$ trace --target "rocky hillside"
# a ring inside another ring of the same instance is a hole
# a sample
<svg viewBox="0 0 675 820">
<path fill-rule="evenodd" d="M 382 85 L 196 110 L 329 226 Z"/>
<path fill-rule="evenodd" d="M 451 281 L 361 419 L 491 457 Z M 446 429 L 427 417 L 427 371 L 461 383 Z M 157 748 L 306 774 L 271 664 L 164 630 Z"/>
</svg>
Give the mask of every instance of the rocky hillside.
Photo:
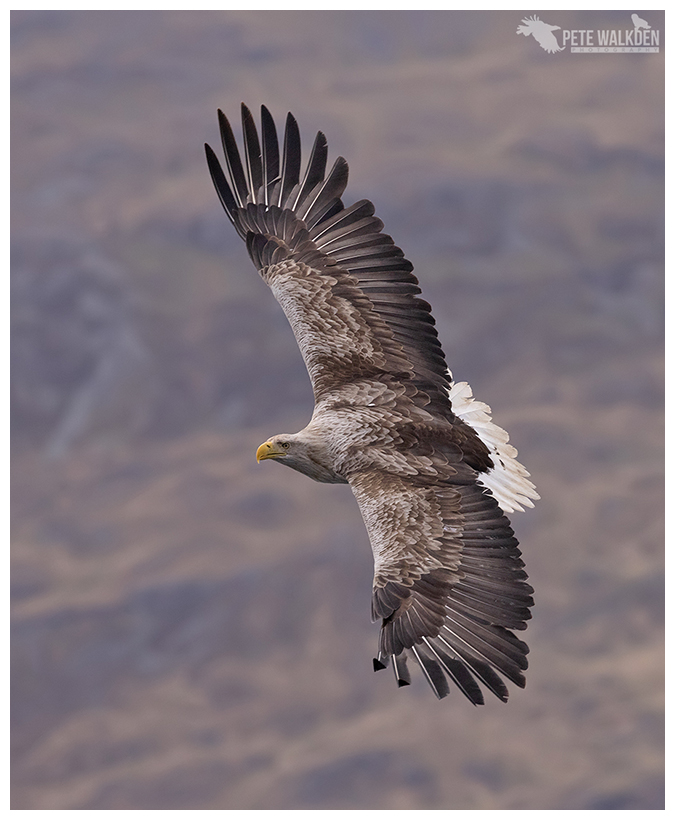
<svg viewBox="0 0 675 820">
<path fill-rule="evenodd" d="M 642 13 L 661 34 L 661 54 L 550 54 L 517 32 L 519 12 L 26 12 L 12 13 L 13 809 L 663 809 L 663 13 Z M 305 146 L 318 128 L 326 132 L 332 157 L 344 155 L 352 173 L 346 200 L 367 196 L 416 269 L 456 379 L 467 380 L 509 433 L 543 496 L 536 509 L 513 517 L 536 594 L 527 689 L 475 710 L 457 692 L 438 703 L 421 679 L 399 692 L 389 672 L 371 673 L 378 628 L 368 620 L 372 561 L 360 515 L 348 488 L 319 485 L 274 465 L 255 465 L 255 447 L 270 433 L 302 428 L 312 411 L 309 383 L 292 334 L 216 200 L 203 159 L 203 141 L 217 144 L 216 107 L 237 118 L 240 101 L 298 117 Z M 544 19 L 565 29 L 631 29 L 628 12 L 548 12 Z"/>
</svg>

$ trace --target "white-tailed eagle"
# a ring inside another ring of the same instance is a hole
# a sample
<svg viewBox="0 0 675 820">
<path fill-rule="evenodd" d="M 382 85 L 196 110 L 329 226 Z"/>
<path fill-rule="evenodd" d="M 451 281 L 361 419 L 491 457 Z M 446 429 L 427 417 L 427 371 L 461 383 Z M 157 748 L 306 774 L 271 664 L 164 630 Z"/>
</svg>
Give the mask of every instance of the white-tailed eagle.
<svg viewBox="0 0 675 820">
<path fill-rule="evenodd" d="M 525 629 L 533 601 L 516 540 L 505 512 L 531 505 L 538 496 L 505 432 L 491 422 L 489 406 L 475 401 L 467 383 L 453 384 L 427 302 L 422 300 L 413 267 L 387 234 L 367 199 L 345 208 L 341 199 L 347 185 L 348 165 L 340 156 L 327 174 L 327 140 L 318 132 L 304 174 L 301 170 L 300 134 L 295 119 L 288 114 L 281 151 L 272 115 L 262 106 L 260 138 L 250 111 L 242 105 L 244 162 L 227 118 L 218 112 L 229 183 L 213 150 L 206 145 L 208 166 L 220 200 L 258 270 L 288 317 L 310 377 L 316 404 L 310 423 L 298 433 L 274 435 L 257 449 L 257 460 L 273 459 L 323 483 L 349 483 L 359 505 L 374 553 L 373 620 L 382 619 L 375 670 L 392 665 L 399 687 L 410 683 L 407 659 L 415 659 L 438 698 L 447 696 L 451 679 L 474 704 L 484 703 L 479 681 L 504 702 L 509 697 L 502 676 L 523 688 L 528 647 L 510 631 Z"/>
</svg>

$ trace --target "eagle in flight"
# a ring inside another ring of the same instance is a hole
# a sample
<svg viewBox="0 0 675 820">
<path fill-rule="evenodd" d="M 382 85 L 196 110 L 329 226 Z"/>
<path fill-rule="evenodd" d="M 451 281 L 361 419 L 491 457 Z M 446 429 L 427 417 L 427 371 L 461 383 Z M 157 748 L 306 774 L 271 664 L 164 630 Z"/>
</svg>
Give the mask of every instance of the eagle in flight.
<svg viewBox="0 0 675 820">
<path fill-rule="evenodd" d="M 564 46 L 560 46 L 553 31 L 560 30 L 559 26 L 547 24 L 534 15 L 532 17 L 523 19 L 517 29 L 516 32 L 525 36 L 533 35 L 534 38 L 542 48 L 549 53 L 555 53 L 564 50 Z"/>
<path fill-rule="evenodd" d="M 510 631 L 525 629 L 533 600 L 516 539 L 506 514 L 539 498 L 505 432 L 490 421 L 490 407 L 473 399 L 469 385 L 452 381 L 428 303 L 424 301 L 410 262 L 387 234 L 368 199 L 345 208 L 342 199 L 348 180 L 348 163 L 340 156 L 327 174 L 327 138 L 319 131 L 303 174 L 299 130 L 295 118 L 288 113 L 282 149 L 270 111 L 262 106 L 260 137 L 249 109 L 242 104 L 243 162 L 228 118 L 217 112 L 229 182 L 212 148 L 205 146 L 209 170 L 221 203 L 239 235 L 245 240 L 251 259 L 286 314 L 310 376 L 316 405 L 309 424 L 298 433 L 274 435 L 257 449 L 257 460 L 276 460 L 320 482 L 349 484 L 360 508 L 375 558 L 371 618 L 381 621 L 375 671 L 391 664 L 399 687 L 411 683 L 408 660 L 416 661 L 438 699 L 448 695 L 450 680 L 475 704 L 484 703 L 480 682 L 505 703 L 509 694 L 502 676 L 523 688 L 528 646 Z"/>
</svg>

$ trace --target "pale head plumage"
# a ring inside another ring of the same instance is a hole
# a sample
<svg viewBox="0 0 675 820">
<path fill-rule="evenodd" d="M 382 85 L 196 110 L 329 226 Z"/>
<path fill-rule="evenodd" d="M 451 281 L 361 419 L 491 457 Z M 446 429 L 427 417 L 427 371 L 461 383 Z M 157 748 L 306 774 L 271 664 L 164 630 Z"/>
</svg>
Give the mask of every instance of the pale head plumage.
<svg viewBox="0 0 675 820">
<path fill-rule="evenodd" d="M 294 434 L 279 434 L 272 437 L 258 447 L 256 457 L 258 462 L 269 459 L 289 467 L 321 483 L 346 483 L 345 479 L 337 475 L 330 467 L 326 453 L 321 441 L 317 436 L 304 430 Z"/>
</svg>

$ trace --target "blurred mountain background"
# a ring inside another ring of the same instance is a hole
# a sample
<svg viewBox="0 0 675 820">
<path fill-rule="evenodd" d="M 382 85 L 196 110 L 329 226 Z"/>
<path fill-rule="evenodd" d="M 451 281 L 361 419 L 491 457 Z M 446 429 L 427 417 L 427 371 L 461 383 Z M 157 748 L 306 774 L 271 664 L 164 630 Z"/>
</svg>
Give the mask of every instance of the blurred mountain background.
<svg viewBox="0 0 675 820">
<path fill-rule="evenodd" d="M 663 809 L 663 161 L 663 12 L 640 12 L 661 35 L 661 54 L 549 54 L 515 30 L 526 12 L 338 11 L 17 11 L 12 13 L 13 809 Z M 366 196 L 415 267 L 456 379 L 468 381 L 512 439 L 543 497 L 534 510 L 512 516 L 536 594 L 527 689 L 475 710 L 457 691 L 438 703 L 420 676 L 400 692 L 389 672 L 371 672 L 378 630 L 368 619 L 373 559 L 359 512 L 348 487 L 318 485 L 295 473 L 255 463 L 255 447 L 270 434 L 304 427 L 313 409 L 309 382 L 289 326 L 217 202 L 203 155 L 203 142 L 218 145 L 216 108 L 237 121 L 242 99 L 256 112 L 265 103 L 279 122 L 292 110 L 307 148 L 319 128 L 327 134 L 331 161 L 341 153 L 351 166 L 347 203 Z M 543 15 L 562 29 L 631 28 L 628 12 L 564 11 Z"/>
</svg>

